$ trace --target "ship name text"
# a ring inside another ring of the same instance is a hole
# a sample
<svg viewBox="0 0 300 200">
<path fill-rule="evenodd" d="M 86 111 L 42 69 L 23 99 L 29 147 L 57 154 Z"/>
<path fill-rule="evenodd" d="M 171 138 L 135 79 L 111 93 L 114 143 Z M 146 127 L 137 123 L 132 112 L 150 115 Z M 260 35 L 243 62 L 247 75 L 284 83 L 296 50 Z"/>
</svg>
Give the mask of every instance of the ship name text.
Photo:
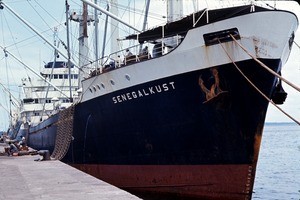
<svg viewBox="0 0 300 200">
<path fill-rule="evenodd" d="M 170 83 L 165 83 L 158 85 L 153 86 L 146 88 L 129 92 L 116 96 L 112 97 L 112 100 L 114 104 L 120 103 L 134 99 L 141 98 L 146 96 L 153 95 L 159 93 L 166 92 L 171 90 L 175 90 L 175 82 L 168 82 Z"/>
</svg>

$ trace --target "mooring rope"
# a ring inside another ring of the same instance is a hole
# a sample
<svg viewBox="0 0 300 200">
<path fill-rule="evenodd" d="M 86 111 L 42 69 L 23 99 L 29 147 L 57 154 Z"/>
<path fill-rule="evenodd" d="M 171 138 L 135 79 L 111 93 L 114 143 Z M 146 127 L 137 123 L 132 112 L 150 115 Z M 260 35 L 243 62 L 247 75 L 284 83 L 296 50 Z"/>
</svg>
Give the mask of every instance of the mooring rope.
<svg viewBox="0 0 300 200">
<path fill-rule="evenodd" d="M 294 43 L 300 50 L 300 47 L 298 43 L 294 41 Z"/>
<path fill-rule="evenodd" d="M 295 89 L 300 92 L 300 87 L 297 86 L 292 83 L 281 76 L 272 70 L 267 66 L 255 57 L 252 55 L 251 55 L 249 51 L 239 43 L 238 42 L 230 33 L 231 38 L 246 52 L 249 56 L 257 62 L 264 68 L 272 74 L 279 78 L 279 79 L 283 81 Z"/>
<path fill-rule="evenodd" d="M 298 124 L 299 126 L 300 124 L 300 122 L 298 121 L 282 109 L 278 106 L 262 92 L 259 88 L 255 86 L 249 78 L 244 74 L 233 60 L 226 49 L 225 48 L 219 40 L 219 42 L 220 44 L 223 49 L 227 55 L 228 57 L 234 65 L 236 68 L 247 81 L 251 85 L 268 101 L 283 113 L 288 117 Z M 272 69 L 271 71 L 273 72 Z"/>
</svg>

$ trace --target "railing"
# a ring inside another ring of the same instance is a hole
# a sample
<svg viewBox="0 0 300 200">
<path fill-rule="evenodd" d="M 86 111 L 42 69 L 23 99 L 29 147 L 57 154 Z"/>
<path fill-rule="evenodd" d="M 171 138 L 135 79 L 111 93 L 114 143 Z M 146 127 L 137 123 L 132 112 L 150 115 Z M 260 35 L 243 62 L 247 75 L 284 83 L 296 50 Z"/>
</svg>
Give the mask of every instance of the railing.
<svg viewBox="0 0 300 200">
<path fill-rule="evenodd" d="M 139 44 L 120 50 L 102 58 L 99 61 L 101 65 L 101 68 L 96 69 L 91 72 L 89 76 L 94 76 L 111 70 L 129 65 L 135 63 L 155 58 L 162 56 L 170 52 L 179 45 L 182 40 L 182 36 L 175 36 L 170 38 L 163 38 L 154 44 L 152 43 L 145 43 L 142 45 Z"/>
</svg>

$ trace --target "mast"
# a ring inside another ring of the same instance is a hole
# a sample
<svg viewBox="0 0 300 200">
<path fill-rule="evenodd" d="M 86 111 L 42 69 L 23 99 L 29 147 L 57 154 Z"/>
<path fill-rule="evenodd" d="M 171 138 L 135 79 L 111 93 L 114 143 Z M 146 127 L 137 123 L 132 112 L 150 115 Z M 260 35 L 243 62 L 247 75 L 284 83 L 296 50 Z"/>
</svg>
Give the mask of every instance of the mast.
<svg viewBox="0 0 300 200">
<path fill-rule="evenodd" d="M 69 87 L 70 102 L 73 102 L 72 92 L 71 81 L 71 63 L 70 58 L 71 60 L 70 52 L 69 29 L 69 7 L 68 2 L 67 0 L 65 1 L 66 9 L 66 18 L 67 34 L 67 57 L 68 55 L 67 61 L 68 71 Z"/>
<path fill-rule="evenodd" d="M 172 22 L 183 17 L 183 0 L 167 0 L 167 23 Z M 164 39 L 164 41 L 163 43 L 165 43 L 171 46 L 178 44 L 178 36 L 174 36 L 169 38 Z M 163 46 L 165 44 L 162 44 L 162 50 L 162 52 L 164 47 Z"/>
<path fill-rule="evenodd" d="M 98 66 L 99 54 L 98 47 L 98 26 L 99 22 L 98 13 L 97 9 L 94 9 L 94 17 L 95 23 L 94 21 L 95 27 L 95 56 L 96 64 L 95 62 L 96 66 L 95 66 L 97 70 Z M 93 1 L 96 3 L 94 4 L 97 4 L 97 0 Z"/>
<path fill-rule="evenodd" d="M 12 127 L 12 119 L 13 121 L 12 116 L 12 110 L 11 106 L 12 100 L 11 94 L 9 86 L 10 86 L 9 77 L 8 79 L 8 74 L 7 59 L 7 55 L 5 52 L 6 58 L 5 56 L 6 71 L 6 76 L 8 89 L 9 99 L 9 105 L 8 103 L 9 107 L 9 114 L 11 117 L 10 124 Z"/>
<path fill-rule="evenodd" d="M 143 28 L 142 26 L 142 31 L 145 31 L 147 24 L 149 10 L 150 4 L 150 0 L 147 0 L 146 5 L 145 13 L 144 17 Z M 142 49 L 142 45 L 144 44 L 140 44 L 139 50 L 141 53 Z"/>
<path fill-rule="evenodd" d="M 108 15 L 106 15 L 105 25 L 104 30 L 103 42 L 102 49 L 102 53 L 101 57 L 103 58 L 105 53 L 105 48 L 106 44 L 105 46 L 106 40 L 107 31 L 108 21 Z M 109 11 L 109 5 L 107 2 L 107 11 Z M 104 60 L 100 61 L 103 62 L 103 61 Z M 103 64 L 102 62 L 101 64 Z"/>
<path fill-rule="evenodd" d="M 117 39 L 119 38 L 119 23 L 116 19 L 112 18 L 111 19 L 111 24 L 110 28 L 111 38 L 111 52 L 117 52 L 119 50 L 118 47 Z M 116 16 L 118 16 L 118 10 L 117 6 L 118 4 L 118 0 L 110 0 L 110 3 L 111 13 L 115 15 Z M 112 58 L 115 59 L 117 58 Z"/>
<path fill-rule="evenodd" d="M 81 81 L 88 77 L 88 73 L 89 75 L 89 70 L 87 66 L 90 64 L 88 58 L 88 43 L 87 24 L 88 22 L 92 22 L 93 21 L 92 17 L 88 15 L 87 5 L 84 1 L 83 4 L 83 11 L 82 15 L 78 15 L 74 12 L 71 16 L 71 20 L 75 21 L 79 23 L 79 39 L 78 37 L 79 45 L 79 68 L 81 69 L 79 75 L 79 80 L 78 78 L 79 83 L 79 87 L 81 87 Z"/>
<path fill-rule="evenodd" d="M 149 11 L 150 4 L 150 0 L 147 0 L 146 5 L 145 14 L 144 18 L 143 27 L 142 31 L 145 31 L 147 24 L 148 15 Z"/>
<path fill-rule="evenodd" d="M 168 0 L 167 3 L 167 22 L 172 22 L 176 20 L 177 19 L 182 18 L 183 14 L 183 0 Z"/>
<path fill-rule="evenodd" d="M 47 100 L 50 87 L 49 83 L 48 85 L 45 96 L 45 100 L 43 104 L 42 113 L 41 111 L 40 121 L 44 120 L 43 119 L 43 117 L 45 110 L 46 100 Z M 52 79 L 53 72 L 56 61 L 56 59 L 57 55 L 58 55 L 56 50 L 54 50 L 54 60 L 52 64 L 51 72 L 49 80 L 50 82 Z M 54 45 L 56 45 L 57 29 L 56 27 L 54 30 Z M 58 42 L 57 46 L 57 48 L 59 44 Z M 53 105 L 53 110 L 55 109 Z M 71 102 L 71 99 L 70 100 Z"/>
</svg>

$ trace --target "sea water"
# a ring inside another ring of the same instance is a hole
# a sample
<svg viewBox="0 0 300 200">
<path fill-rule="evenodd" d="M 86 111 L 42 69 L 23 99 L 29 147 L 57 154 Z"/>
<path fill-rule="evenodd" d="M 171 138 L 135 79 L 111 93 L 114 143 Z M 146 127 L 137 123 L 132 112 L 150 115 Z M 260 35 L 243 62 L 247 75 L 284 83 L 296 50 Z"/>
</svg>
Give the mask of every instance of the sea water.
<svg viewBox="0 0 300 200">
<path fill-rule="evenodd" d="M 256 174 L 252 199 L 275 200 L 300 200 L 300 126 L 294 123 L 266 123 L 264 129 Z"/>
</svg>

